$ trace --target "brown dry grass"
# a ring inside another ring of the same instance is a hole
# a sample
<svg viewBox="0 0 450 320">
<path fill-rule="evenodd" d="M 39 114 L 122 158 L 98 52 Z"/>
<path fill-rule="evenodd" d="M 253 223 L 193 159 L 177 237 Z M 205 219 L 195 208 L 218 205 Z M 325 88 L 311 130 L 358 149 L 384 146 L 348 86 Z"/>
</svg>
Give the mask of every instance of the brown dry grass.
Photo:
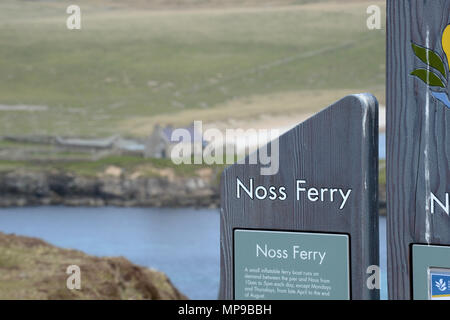
<svg viewBox="0 0 450 320">
<path fill-rule="evenodd" d="M 124 258 L 100 258 L 87 255 L 79 251 L 73 250 L 61 249 L 50 245 L 40 239 L 11 235 L 0 233 L 0 299 L 137 299 L 185 299 L 186 297 L 177 290 L 163 273 L 135 265 Z M 69 290 L 66 286 L 67 275 L 65 271 L 69 265 L 78 265 L 81 270 L 81 290 Z"/>
</svg>

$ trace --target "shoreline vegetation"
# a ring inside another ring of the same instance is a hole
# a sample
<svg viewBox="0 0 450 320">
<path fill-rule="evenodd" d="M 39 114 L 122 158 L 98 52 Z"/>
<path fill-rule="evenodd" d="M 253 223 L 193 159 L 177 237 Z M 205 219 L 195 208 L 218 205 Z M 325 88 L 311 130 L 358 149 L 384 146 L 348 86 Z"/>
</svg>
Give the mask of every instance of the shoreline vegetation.
<svg viewBox="0 0 450 320">
<path fill-rule="evenodd" d="M 7 299 L 48 299 L 55 300 L 78 299 L 103 299 L 114 300 L 118 299 L 173 300 L 187 299 L 187 297 L 178 291 L 164 273 L 133 264 L 123 257 L 94 257 L 76 250 L 58 248 L 39 239 L 14 235 L 8 235 L 0 232 L 0 300 Z M 68 276 L 65 271 L 69 265 L 79 265 L 82 275 L 81 290 L 68 290 L 66 286 Z"/>
</svg>

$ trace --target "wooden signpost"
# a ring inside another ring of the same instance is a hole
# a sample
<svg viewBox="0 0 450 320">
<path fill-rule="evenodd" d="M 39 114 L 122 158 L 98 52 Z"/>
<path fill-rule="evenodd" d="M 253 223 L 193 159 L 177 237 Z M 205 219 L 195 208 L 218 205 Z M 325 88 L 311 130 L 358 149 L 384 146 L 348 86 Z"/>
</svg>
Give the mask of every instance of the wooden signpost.
<svg viewBox="0 0 450 320">
<path fill-rule="evenodd" d="M 449 201 L 450 183 L 450 89 L 449 65 L 450 53 L 450 1 L 442 0 L 388 0 L 387 5 L 387 166 L 388 252 L 388 287 L 390 299 L 437 299 L 450 297 L 450 205 Z"/>
<path fill-rule="evenodd" d="M 226 169 L 222 177 L 221 188 L 221 299 L 379 299 L 379 291 L 367 287 L 367 268 L 379 263 L 378 228 L 378 103 L 372 95 L 360 94 L 346 97 L 279 137 L 279 171 L 272 175 L 261 175 L 261 164 L 236 164 Z"/>
</svg>

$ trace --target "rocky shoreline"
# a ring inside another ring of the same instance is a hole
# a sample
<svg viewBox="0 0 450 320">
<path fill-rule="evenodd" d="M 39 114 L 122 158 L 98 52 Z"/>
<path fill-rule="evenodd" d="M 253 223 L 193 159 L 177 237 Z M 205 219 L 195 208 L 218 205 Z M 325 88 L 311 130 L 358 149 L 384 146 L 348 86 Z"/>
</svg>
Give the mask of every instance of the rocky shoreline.
<svg viewBox="0 0 450 320">
<path fill-rule="evenodd" d="M 218 184 L 213 174 L 209 174 L 191 177 L 180 177 L 172 174 L 150 177 L 139 175 L 126 175 L 113 172 L 95 176 L 83 176 L 57 171 L 41 171 L 37 172 L 24 170 L 0 173 L 0 207 L 47 205 L 87 206 L 116 206 L 139 207 L 207 207 L 214 208 L 219 206 L 220 197 Z"/>
<path fill-rule="evenodd" d="M 151 177 L 133 174 L 125 174 L 118 169 L 110 168 L 101 174 L 93 176 L 85 176 L 59 171 L 31 171 L 24 169 L 7 172 L 0 172 L 0 207 L 15 207 L 47 205 L 83 206 L 94 207 L 107 206 L 130 207 L 166 207 L 179 208 L 184 207 L 207 208 L 218 208 L 220 204 L 220 193 L 217 175 L 210 170 L 200 171 L 198 175 L 186 177 L 178 176 L 169 171 L 161 170 L 159 175 Z M 385 185 L 380 183 L 380 214 L 385 216 L 386 204 Z"/>
</svg>

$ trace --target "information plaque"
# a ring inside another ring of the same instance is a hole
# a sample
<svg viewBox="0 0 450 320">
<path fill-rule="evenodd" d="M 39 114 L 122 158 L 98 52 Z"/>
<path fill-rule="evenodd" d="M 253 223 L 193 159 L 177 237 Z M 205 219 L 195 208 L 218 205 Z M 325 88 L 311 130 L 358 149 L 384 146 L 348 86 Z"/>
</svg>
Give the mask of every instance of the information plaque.
<svg viewBox="0 0 450 320">
<path fill-rule="evenodd" d="M 413 294 L 414 300 L 450 300 L 450 246 L 442 246 L 415 244 L 412 247 L 412 274 Z"/>
<path fill-rule="evenodd" d="M 235 229 L 234 234 L 234 289 L 235 287 L 234 298 L 238 300 L 250 300 L 254 299 L 273 300 L 350 300 L 349 236 L 344 234 L 334 234 L 295 232 L 251 230 Z"/>
</svg>

